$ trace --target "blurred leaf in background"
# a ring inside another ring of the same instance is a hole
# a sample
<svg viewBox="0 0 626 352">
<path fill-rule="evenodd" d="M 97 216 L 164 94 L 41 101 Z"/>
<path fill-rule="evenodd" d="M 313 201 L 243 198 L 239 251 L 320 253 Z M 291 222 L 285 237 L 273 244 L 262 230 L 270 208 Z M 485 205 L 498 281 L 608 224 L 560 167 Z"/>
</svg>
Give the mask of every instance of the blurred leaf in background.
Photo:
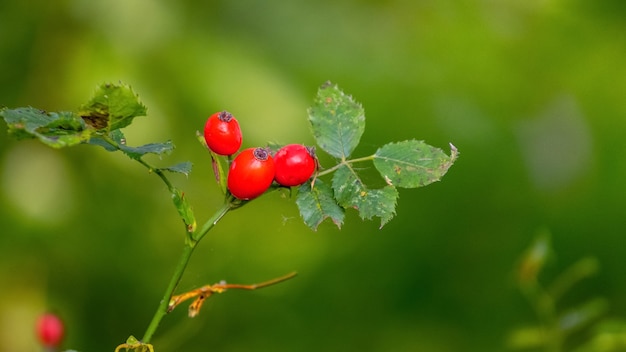
<svg viewBox="0 0 626 352">
<path fill-rule="evenodd" d="M 289 283 L 250 294 L 234 292 L 206 303 L 203 314 L 191 322 L 176 311 L 166 318 L 154 344 L 164 350 L 205 351 L 208 345 L 217 350 L 324 351 L 497 351 L 503 349 L 507 332 L 530 312 L 510 281 L 510 270 L 538 227 L 550 227 L 558 261 L 550 269 L 558 272 L 577 259 L 590 254 L 602 262 L 602 273 L 566 298 L 573 301 L 600 287 L 609 304 L 607 315 L 626 317 L 626 284 L 623 273 L 626 192 L 622 192 L 626 171 L 623 136 L 626 112 L 626 48 L 624 41 L 626 6 L 622 1 L 421 1 L 281 2 L 69 0 L 58 2 L 0 2 L 0 106 L 35 106 L 50 111 L 75 111 L 99 83 L 123 81 L 131 84 L 149 110 L 149 117 L 137 119 L 124 134 L 130 146 L 172 140 L 177 156 L 194 164 L 194 173 L 174 179 L 201 222 L 221 203 L 221 195 L 212 178 L 210 158 L 194 138 L 208 114 L 227 109 L 238 117 L 248 147 L 272 142 L 314 144 L 307 123 L 307 110 L 320 83 L 330 79 L 357 98 L 367 109 L 367 127 L 354 154 L 369 156 L 388 141 L 418 139 L 443 149 L 452 141 L 464 154 L 441 183 L 414 190 L 402 190 L 395 219 L 381 229 L 348 211 L 341 231 L 328 221 L 314 233 L 302 223 L 293 200 L 276 193 L 228 215 L 199 248 L 180 287 L 188 290 L 211 281 L 253 282 L 297 269 L 300 275 Z M 66 347 L 81 351 L 110 350 L 130 335 L 144 331 L 174 264 L 181 239 L 179 221 L 161 184 L 126 158 L 84 146 L 61 152 L 26 141 L 16 141 L 0 132 L 0 340 L 7 351 L 33 350 L 32 324 L 41 310 L 54 309 L 67 323 Z M 362 171 L 378 178 L 375 167 Z"/>
</svg>

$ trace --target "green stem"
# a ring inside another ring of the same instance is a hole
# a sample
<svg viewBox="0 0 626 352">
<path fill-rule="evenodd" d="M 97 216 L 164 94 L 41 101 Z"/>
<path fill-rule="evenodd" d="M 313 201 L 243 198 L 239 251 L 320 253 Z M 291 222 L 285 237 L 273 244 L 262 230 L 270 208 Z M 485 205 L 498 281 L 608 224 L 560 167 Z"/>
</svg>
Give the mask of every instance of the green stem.
<svg viewBox="0 0 626 352">
<path fill-rule="evenodd" d="M 159 305 L 141 341 L 144 343 L 149 343 L 160 323 L 162 319 L 167 313 L 169 302 L 173 293 L 181 279 L 184 272 L 194 250 L 200 239 L 214 227 L 217 223 L 226 213 L 234 208 L 232 202 L 228 201 L 218 210 L 214 213 L 212 217 L 208 220 L 200 230 L 193 234 L 192 238 L 187 240 L 179 261 L 163 295 Z"/>
<path fill-rule="evenodd" d="M 167 313 L 167 309 L 171 295 L 178 285 L 195 247 L 196 246 L 187 244 L 184 248 L 173 275 L 168 285 L 157 309 L 141 341 L 144 343 L 149 343 L 151 339 L 162 319 Z"/>
<path fill-rule="evenodd" d="M 211 217 L 200 229 L 195 231 L 191 236 L 191 241 L 198 242 L 207 234 L 228 211 L 235 209 L 244 205 L 246 201 L 243 203 L 232 196 L 226 197 L 226 199 L 224 204 L 222 208 Z"/>
<path fill-rule="evenodd" d="M 145 167 L 150 171 L 148 172 L 154 172 L 167 186 L 169 191 L 173 193 L 174 188 L 170 181 L 165 175 L 162 170 L 153 166 L 141 158 L 142 157 L 137 158 L 129 156 L 131 159 L 135 160 Z M 128 155 L 119 145 L 116 141 L 105 134 L 99 136 L 106 142 L 117 150 L 122 152 Z"/>
<path fill-rule="evenodd" d="M 347 165 L 359 162 L 368 161 L 372 160 L 375 158 L 375 154 L 369 156 L 353 159 L 347 160 L 343 160 L 339 163 L 331 168 L 325 170 L 317 174 L 318 177 L 321 176 L 332 173 L 333 172 L 339 168 L 344 165 Z"/>
</svg>

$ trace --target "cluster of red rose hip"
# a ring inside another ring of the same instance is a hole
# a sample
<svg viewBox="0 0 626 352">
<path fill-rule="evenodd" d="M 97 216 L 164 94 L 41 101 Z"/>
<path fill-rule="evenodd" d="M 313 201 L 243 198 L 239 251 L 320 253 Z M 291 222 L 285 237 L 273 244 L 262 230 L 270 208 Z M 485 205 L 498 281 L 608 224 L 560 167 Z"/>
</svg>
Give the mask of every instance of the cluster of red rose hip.
<svg viewBox="0 0 626 352">
<path fill-rule="evenodd" d="M 313 147 L 309 147 L 299 144 L 290 144 L 282 147 L 272 156 L 272 152 L 269 148 L 261 147 L 244 149 L 230 163 L 227 179 L 227 187 L 230 193 L 235 197 L 242 200 L 249 200 L 259 196 L 269 189 L 273 182 L 285 187 L 297 186 L 303 184 L 309 180 L 317 169 L 318 162 Z M 239 124 L 235 117 L 229 113 L 225 111 L 213 114 L 207 119 L 204 129 L 204 138 L 209 149 L 216 154 L 224 156 L 232 156 L 240 149 L 242 142 L 242 135 Z"/>
</svg>

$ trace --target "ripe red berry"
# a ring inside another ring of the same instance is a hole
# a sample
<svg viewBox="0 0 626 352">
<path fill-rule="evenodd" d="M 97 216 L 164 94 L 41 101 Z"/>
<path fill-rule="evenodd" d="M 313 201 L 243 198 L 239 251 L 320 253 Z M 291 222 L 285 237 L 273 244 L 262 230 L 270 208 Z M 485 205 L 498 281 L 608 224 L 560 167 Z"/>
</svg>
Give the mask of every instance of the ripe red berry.
<svg viewBox="0 0 626 352">
<path fill-rule="evenodd" d="M 274 155 L 275 171 L 275 181 L 281 185 L 289 187 L 301 185 L 311 178 L 317 167 L 317 161 L 313 147 L 308 147 L 298 144 L 291 144 L 283 147 Z"/>
<path fill-rule="evenodd" d="M 46 313 L 39 317 L 37 321 L 36 330 L 38 338 L 42 345 L 46 347 L 57 347 L 60 345 L 64 335 L 64 327 L 63 323 L 58 316 L 50 313 Z"/>
<path fill-rule="evenodd" d="M 208 147 L 215 153 L 221 155 L 233 155 L 238 151 L 242 143 L 242 136 L 239 124 L 233 115 L 225 111 L 221 112 L 215 113 L 208 118 L 205 124 L 204 131 L 204 137 Z"/>
<path fill-rule="evenodd" d="M 245 200 L 249 200 L 257 197 L 264 193 L 270 186 L 274 178 L 275 170 L 273 159 L 268 149 L 264 148 L 250 148 L 242 151 L 233 161 L 230 166 L 227 181 L 228 188 L 232 195 L 239 199 Z"/>
</svg>

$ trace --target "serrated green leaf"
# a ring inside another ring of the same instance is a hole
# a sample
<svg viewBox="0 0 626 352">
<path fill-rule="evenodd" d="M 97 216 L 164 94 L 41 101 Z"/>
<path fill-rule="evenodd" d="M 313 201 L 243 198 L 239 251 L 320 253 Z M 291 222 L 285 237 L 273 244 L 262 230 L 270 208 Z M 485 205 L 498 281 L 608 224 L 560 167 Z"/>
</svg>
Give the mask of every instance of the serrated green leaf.
<svg viewBox="0 0 626 352">
<path fill-rule="evenodd" d="M 334 201 L 332 189 L 320 180 L 316 179 L 313 189 L 309 183 L 302 184 L 299 189 L 296 199 L 296 203 L 299 209 L 301 215 L 306 225 L 315 230 L 326 218 L 330 218 L 337 227 L 340 229 L 344 219 L 344 210 Z"/>
<path fill-rule="evenodd" d="M 119 150 L 113 145 L 112 145 L 99 136 L 96 135 L 91 138 L 88 142 L 89 144 L 99 146 L 110 152 L 113 152 Z"/>
<path fill-rule="evenodd" d="M 361 105 L 350 97 L 344 94 L 336 85 L 327 82 L 319 88 L 313 106 L 308 109 L 309 120 L 313 134 L 319 147 L 331 155 L 338 158 L 345 159 L 351 154 L 358 144 L 365 128 L 365 120 L 364 111 Z"/>
<path fill-rule="evenodd" d="M 146 107 L 141 103 L 137 95 L 128 84 L 102 84 L 96 90 L 93 96 L 88 103 L 81 106 L 79 114 L 85 121 L 88 124 L 97 130 L 101 130 L 105 129 L 111 131 L 125 127 L 132 123 L 133 118 L 139 116 L 145 116 L 147 111 Z"/>
<path fill-rule="evenodd" d="M 15 109 L 1 109 L 0 113 L 8 125 L 8 130 L 10 134 L 19 139 L 36 138 L 47 145 L 56 148 L 66 147 L 76 145 L 85 142 L 89 140 L 93 131 L 87 128 L 83 120 L 78 115 L 71 112 L 48 112 L 30 107 L 24 107 Z"/>
<path fill-rule="evenodd" d="M 134 159 L 138 159 L 147 154 L 155 154 L 159 155 L 166 154 L 170 153 L 175 147 L 171 141 L 167 141 L 162 143 L 151 143 L 147 144 L 137 147 L 130 147 L 123 144 L 119 144 L 120 150 L 130 157 Z"/>
<path fill-rule="evenodd" d="M 395 208 L 398 195 L 397 189 L 392 184 L 379 189 L 369 189 L 361 180 L 355 170 L 347 165 L 342 165 L 336 170 L 332 180 L 332 186 L 335 198 L 340 205 L 345 208 L 352 207 L 357 209 L 362 219 L 371 219 L 378 216 L 381 220 L 381 228 L 395 216 Z"/>
<path fill-rule="evenodd" d="M 114 130 L 107 135 L 111 139 L 107 139 L 97 135 L 90 140 L 90 144 L 101 146 L 108 151 L 115 151 L 119 150 L 131 158 L 137 160 L 147 154 L 154 154 L 158 155 L 169 154 L 175 147 L 171 141 L 168 141 L 160 143 L 151 143 L 136 147 L 127 146 L 125 138 L 123 134 L 120 130 Z M 177 172 L 179 171 L 167 170 Z"/>
<path fill-rule="evenodd" d="M 193 164 L 189 161 L 185 161 L 168 167 L 160 168 L 161 170 L 171 172 L 184 174 L 185 176 L 189 175 L 192 169 Z"/>
<path fill-rule="evenodd" d="M 455 147 L 451 145 L 451 156 L 446 155 L 441 149 L 433 147 L 421 141 L 413 140 L 387 144 L 377 150 L 373 161 L 376 168 L 388 183 L 397 187 L 412 188 L 424 186 L 441 179 L 457 158 L 458 152 Z"/>
<path fill-rule="evenodd" d="M 185 197 L 183 192 L 175 188 L 173 190 L 172 197 L 174 204 L 176 207 L 178 212 L 186 227 L 187 233 L 193 233 L 196 229 L 197 226 L 195 216 L 192 209 L 190 205 Z"/>
</svg>

